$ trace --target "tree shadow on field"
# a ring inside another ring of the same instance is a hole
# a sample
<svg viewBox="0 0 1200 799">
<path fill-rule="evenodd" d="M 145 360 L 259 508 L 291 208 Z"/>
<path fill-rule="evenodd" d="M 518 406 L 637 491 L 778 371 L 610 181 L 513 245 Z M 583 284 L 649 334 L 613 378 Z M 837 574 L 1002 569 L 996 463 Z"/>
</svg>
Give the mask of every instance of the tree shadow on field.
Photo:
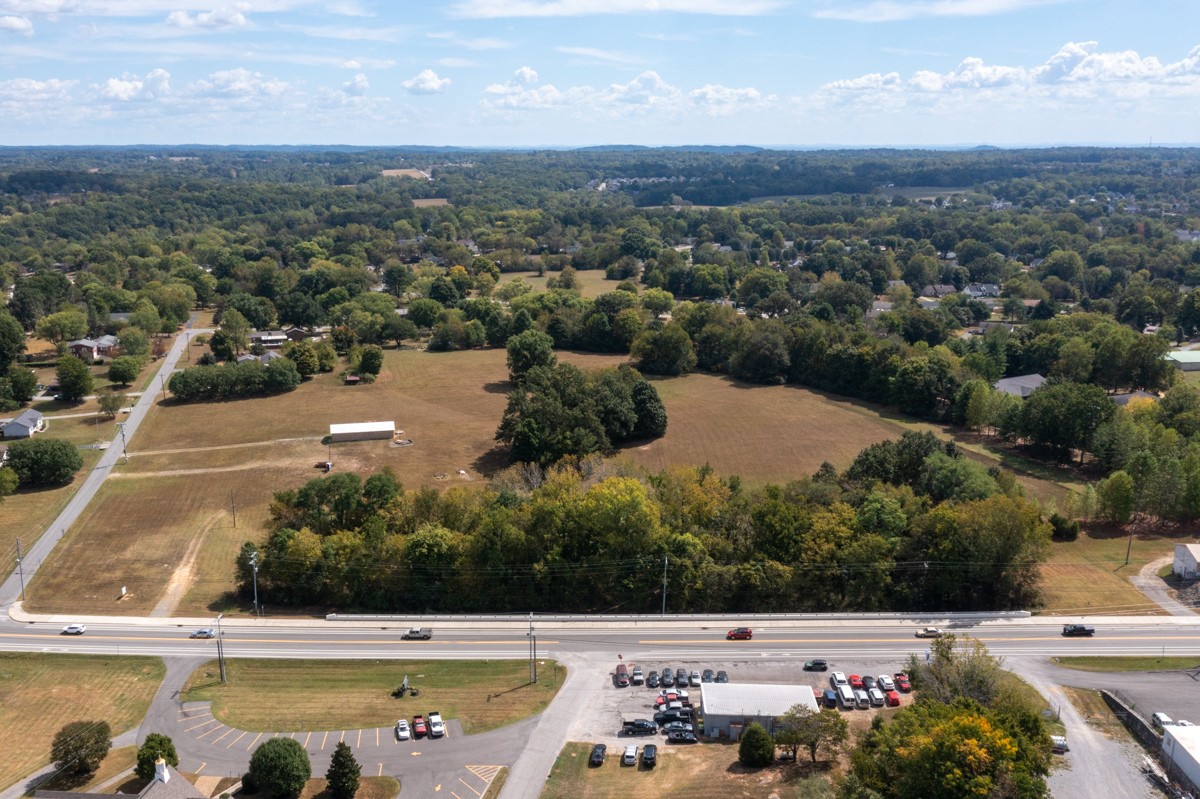
<svg viewBox="0 0 1200 799">
<path fill-rule="evenodd" d="M 486 392 L 492 394 L 508 395 L 515 387 L 510 381 L 493 381 L 483 384 L 482 388 Z"/>
<path fill-rule="evenodd" d="M 506 446 L 496 445 L 476 458 L 471 465 L 473 470 L 485 477 L 489 478 L 512 464 L 509 458 L 509 450 Z"/>
</svg>

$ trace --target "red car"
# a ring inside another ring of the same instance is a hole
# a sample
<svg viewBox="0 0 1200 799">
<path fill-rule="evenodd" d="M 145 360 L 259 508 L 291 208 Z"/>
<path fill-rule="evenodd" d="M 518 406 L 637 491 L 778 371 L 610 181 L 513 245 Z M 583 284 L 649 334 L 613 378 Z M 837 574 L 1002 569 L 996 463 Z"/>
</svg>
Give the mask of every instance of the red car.
<svg viewBox="0 0 1200 799">
<path fill-rule="evenodd" d="M 422 715 L 416 715 L 413 720 L 412 730 L 415 737 L 422 737 L 426 735 L 427 731 L 425 720 Z"/>
<path fill-rule="evenodd" d="M 906 674 L 904 673 L 896 673 L 894 676 L 894 681 L 897 689 L 902 692 L 909 692 L 912 690 L 910 682 Z"/>
<path fill-rule="evenodd" d="M 861 676 L 853 674 L 848 676 L 848 681 L 851 688 L 855 690 L 865 690 Z"/>
<path fill-rule="evenodd" d="M 752 640 L 752 629 L 745 627 L 740 627 L 729 630 L 727 634 L 727 640 Z"/>
<path fill-rule="evenodd" d="M 885 702 L 888 707 L 898 707 L 900 704 L 899 694 L 895 691 L 887 691 L 885 694 Z"/>
</svg>

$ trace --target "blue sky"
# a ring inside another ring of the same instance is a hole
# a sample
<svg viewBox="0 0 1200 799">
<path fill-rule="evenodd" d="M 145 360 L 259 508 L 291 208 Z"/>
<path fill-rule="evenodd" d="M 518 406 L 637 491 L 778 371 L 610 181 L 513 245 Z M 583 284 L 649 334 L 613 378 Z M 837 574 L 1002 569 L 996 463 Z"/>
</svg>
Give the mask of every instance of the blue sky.
<svg viewBox="0 0 1200 799">
<path fill-rule="evenodd" d="M 1112 143 L 1200 143 L 1200 2 L 1196 0 L 734 0 L 46 0 L 0 0 L 0 145 L 190 143 L 523 146 L 734 144 L 773 146 Z"/>
</svg>

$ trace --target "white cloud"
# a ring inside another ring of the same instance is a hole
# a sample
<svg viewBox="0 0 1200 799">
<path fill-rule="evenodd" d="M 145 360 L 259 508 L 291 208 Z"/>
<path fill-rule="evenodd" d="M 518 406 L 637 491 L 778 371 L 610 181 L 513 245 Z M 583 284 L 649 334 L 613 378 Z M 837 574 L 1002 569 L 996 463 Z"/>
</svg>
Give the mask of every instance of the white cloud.
<svg viewBox="0 0 1200 799">
<path fill-rule="evenodd" d="M 214 30 L 242 27 L 246 26 L 248 21 L 242 10 L 248 7 L 244 4 L 239 4 L 235 6 L 226 6 L 192 15 L 185 11 L 176 10 L 167 16 L 166 23 L 170 26 L 182 29 L 191 29 Z"/>
<path fill-rule="evenodd" d="M 535 70 L 527 66 L 522 66 L 515 71 L 514 76 L 514 80 L 521 84 L 533 84 L 538 82 L 539 76 Z"/>
<path fill-rule="evenodd" d="M 0 16 L 0 31 L 6 31 L 28 36 L 33 35 L 33 27 L 32 23 L 28 18 L 21 16 L 7 16 Z"/>
<path fill-rule="evenodd" d="M 444 92 L 452 81 L 448 78 L 440 78 L 433 69 L 424 69 L 414 77 L 402 82 L 401 86 L 412 94 L 435 94 Z"/>
<path fill-rule="evenodd" d="M 867 3 L 849 6 L 843 4 L 839 7 L 817 10 L 813 15 L 818 18 L 867 23 L 893 22 L 918 18 L 941 17 L 966 17 L 987 16 L 1014 12 L 1055 3 L 1067 2 L 1069 0 L 917 0 L 911 3 L 900 0 L 876 0 Z"/>
<path fill-rule="evenodd" d="M 679 89 L 666 82 L 657 72 L 650 70 L 642 73 L 626 84 L 613 84 L 599 93 L 597 100 L 604 106 L 618 105 L 648 111 L 668 106 L 677 106 L 683 95 Z"/>
<path fill-rule="evenodd" d="M 364 74 L 360 73 L 355 75 L 352 79 L 342 84 L 342 90 L 346 95 L 353 96 L 361 96 L 365 95 L 369 88 L 369 82 L 367 78 Z"/>
<path fill-rule="evenodd" d="M 142 78 L 135 75 L 124 75 L 119 78 L 109 78 L 102 86 L 96 87 L 104 98 L 126 102 L 137 100 L 147 100 L 160 99 L 170 93 L 170 73 L 162 69 L 155 69 Z"/>
<path fill-rule="evenodd" d="M 512 46 L 511 42 L 499 39 L 487 37 L 473 38 L 463 38 L 451 32 L 426 33 L 427 38 L 447 41 L 455 46 L 475 51 L 505 49 Z"/>
<path fill-rule="evenodd" d="M 189 92 L 197 96 L 243 100 L 262 99 L 276 97 L 283 94 L 290 86 L 284 81 L 242 68 L 215 72 L 206 78 L 195 82 L 188 87 Z"/>
<path fill-rule="evenodd" d="M 563 17 L 608 14 L 638 14 L 661 12 L 730 16 L 755 16 L 769 13 L 783 6 L 783 0 L 462 0 L 452 7 L 453 15 L 470 18 L 544 17 Z"/>
<path fill-rule="evenodd" d="M 438 59 L 436 63 L 440 66 L 455 68 L 474 68 L 482 65 L 478 62 L 456 57 L 447 57 Z"/>
<path fill-rule="evenodd" d="M 26 78 L 15 78 L 0 82 L 0 113 L 11 119 L 26 120 L 38 120 L 67 114 L 74 106 L 71 94 L 77 82 L 73 80 L 50 79 L 43 81 Z"/>
<path fill-rule="evenodd" d="M 395 61 L 388 59 L 381 59 L 366 57 L 357 57 L 341 61 L 338 65 L 342 68 L 358 70 L 367 69 L 386 69 L 395 65 Z"/>
<path fill-rule="evenodd" d="M 559 46 L 556 51 L 566 54 L 580 56 L 590 61 L 611 64 L 617 64 L 626 65 L 640 62 L 645 60 L 639 57 L 616 51 L 607 51 L 589 47 Z"/>
<path fill-rule="evenodd" d="M 696 106 L 713 116 L 727 116 L 749 110 L 758 109 L 775 102 L 777 98 L 773 95 L 764 96 L 756 89 L 751 87 L 741 88 L 728 87 L 718 84 L 709 84 L 688 93 L 689 100 Z"/>
</svg>

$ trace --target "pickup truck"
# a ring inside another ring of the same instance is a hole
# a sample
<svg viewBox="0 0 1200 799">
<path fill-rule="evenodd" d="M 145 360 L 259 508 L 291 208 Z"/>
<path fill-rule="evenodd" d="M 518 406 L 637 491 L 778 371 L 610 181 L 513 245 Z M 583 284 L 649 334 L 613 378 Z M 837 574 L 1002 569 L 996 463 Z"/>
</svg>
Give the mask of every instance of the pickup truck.
<svg viewBox="0 0 1200 799">
<path fill-rule="evenodd" d="M 402 634 L 402 640 L 427 640 L 431 639 L 432 633 L 432 628 L 426 628 L 412 627 Z"/>
<path fill-rule="evenodd" d="M 1063 627 L 1062 636 L 1092 636 L 1095 632 L 1095 628 L 1083 625 L 1075 624 L 1068 624 Z"/>
<path fill-rule="evenodd" d="M 439 711 L 432 711 L 427 714 L 427 721 L 430 738 L 442 737 L 445 733 L 444 723 Z"/>
<path fill-rule="evenodd" d="M 658 726 L 652 720 L 640 719 L 623 720 L 622 728 L 621 732 L 626 735 L 655 735 L 658 731 Z"/>
</svg>

